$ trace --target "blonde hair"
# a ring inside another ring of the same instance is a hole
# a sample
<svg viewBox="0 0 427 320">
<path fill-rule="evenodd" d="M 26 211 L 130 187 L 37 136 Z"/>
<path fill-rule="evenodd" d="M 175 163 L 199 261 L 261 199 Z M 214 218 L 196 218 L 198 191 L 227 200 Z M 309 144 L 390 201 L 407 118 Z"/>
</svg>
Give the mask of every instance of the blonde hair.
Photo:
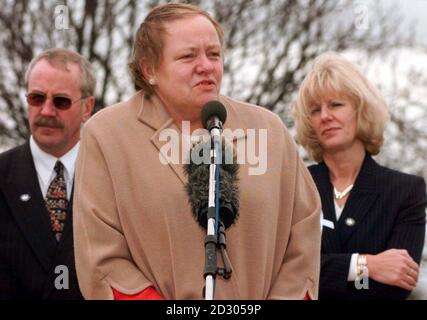
<svg viewBox="0 0 427 320">
<path fill-rule="evenodd" d="M 95 91 L 96 81 L 92 66 L 88 60 L 78 53 L 74 51 L 68 49 L 62 48 L 53 48 L 45 51 L 33 58 L 29 65 L 25 74 L 25 84 L 28 89 L 28 82 L 30 74 L 36 63 L 42 60 L 46 60 L 50 65 L 61 68 L 68 72 L 67 63 L 74 63 L 78 65 L 81 71 L 81 93 L 82 97 L 86 97 L 93 96 Z"/>
<path fill-rule="evenodd" d="M 356 136 L 364 145 L 366 150 L 373 155 L 378 154 L 383 143 L 383 135 L 389 116 L 385 102 L 381 94 L 378 90 L 361 72 L 356 66 L 338 54 L 333 52 L 329 52 L 321 55 L 315 59 L 313 67 L 306 76 L 300 87 L 297 99 L 293 106 L 293 112 L 296 126 L 297 140 L 306 150 L 311 158 L 317 162 L 323 161 L 323 150 L 310 124 L 310 106 L 331 97 L 341 96 L 349 99 L 355 105 L 357 123 Z"/>
<path fill-rule="evenodd" d="M 198 15 L 204 16 L 212 23 L 215 28 L 219 38 L 221 46 L 223 46 L 223 30 L 219 23 L 205 11 L 194 5 L 178 3 L 170 3 L 158 6 L 151 10 L 137 31 L 134 42 L 132 57 L 128 66 L 134 81 L 134 85 L 137 90 L 142 89 L 146 95 L 150 95 L 155 91 L 142 72 L 140 63 L 143 61 L 156 69 L 160 62 L 164 45 L 163 40 L 163 36 L 165 32 L 165 23 Z"/>
</svg>

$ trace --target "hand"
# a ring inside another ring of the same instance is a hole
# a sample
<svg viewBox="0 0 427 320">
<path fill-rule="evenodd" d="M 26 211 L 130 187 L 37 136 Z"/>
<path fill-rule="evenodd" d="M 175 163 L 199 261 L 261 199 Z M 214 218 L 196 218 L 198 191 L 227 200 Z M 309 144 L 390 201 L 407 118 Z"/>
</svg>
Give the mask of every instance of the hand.
<svg viewBox="0 0 427 320">
<path fill-rule="evenodd" d="M 369 277 L 381 283 L 400 287 L 409 291 L 413 290 L 416 286 L 418 279 L 419 271 L 419 267 L 415 261 L 411 257 L 406 250 L 396 249 L 390 249 L 375 255 L 366 255 L 368 272 L 369 272 Z"/>
</svg>

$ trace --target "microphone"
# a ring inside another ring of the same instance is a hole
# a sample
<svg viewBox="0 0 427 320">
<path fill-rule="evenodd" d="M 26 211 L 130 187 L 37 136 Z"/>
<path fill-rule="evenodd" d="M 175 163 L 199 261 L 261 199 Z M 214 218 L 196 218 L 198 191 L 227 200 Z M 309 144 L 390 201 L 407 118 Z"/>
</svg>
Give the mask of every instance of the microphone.
<svg viewBox="0 0 427 320">
<path fill-rule="evenodd" d="M 206 300 L 213 300 L 215 289 L 215 275 L 220 275 L 225 279 L 230 278 L 232 271 L 231 265 L 226 251 L 225 236 L 225 229 L 236 222 L 239 208 L 237 180 L 238 167 L 232 144 L 226 149 L 225 139 L 221 139 L 223 127 L 227 115 L 225 107 L 218 101 L 210 101 L 202 108 L 201 119 L 204 127 L 209 131 L 210 137 L 208 143 L 201 141 L 190 150 L 190 160 L 184 169 L 188 177 L 188 181 L 185 187 L 188 195 L 188 199 L 194 217 L 199 225 L 208 230 L 205 239 L 205 266 L 203 275 L 205 279 L 205 286 L 203 290 Z M 224 264 L 224 268 L 218 268 L 216 250 L 220 247 L 222 259 Z M 210 161 L 194 162 L 195 158 L 203 158 L 207 149 Z M 232 161 L 226 163 L 226 159 L 230 160 L 230 154 Z"/>
<path fill-rule="evenodd" d="M 205 104 L 202 110 L 201 116 L 203 125 L 210 133 L 213 129 L 217 129 L 221 132 L 223 128 L 223 124 L 225 123 L 227 117 L 227 113 L 226 109 L 222 103 L 216 100 L 214 100 Z"/>
<path fill-rule="evenodd" d="M 236 156 L 231 145 L 223 139 L 222 148 L 222 156 L 220 168 L 219 199 L 219 219 L 224 225 L 225 229 L 235 223 L 239 215 L 239 202 L 237 180 L 238 182 L 238 171 L 239 167 L 236 160 Z M 209 184 L 210 172 L 209 163 L 204 163 L 196 164 L 190 155 L 190 161 L 183 167 L 188 177 L 187 183 L 185 187 L 188 195 L 189 203 L 192 209 L 193 216 L 201 227 L 207 228 L 207 220 L 209 193 Z M 190 153 L 197 151 L 201 157 L 204 150 L 210 150 L 211 142 L 202 141 L 194 145 Z M 225 159 L 233 159 L 232 163 L 226 163 Z"/>
</svg>

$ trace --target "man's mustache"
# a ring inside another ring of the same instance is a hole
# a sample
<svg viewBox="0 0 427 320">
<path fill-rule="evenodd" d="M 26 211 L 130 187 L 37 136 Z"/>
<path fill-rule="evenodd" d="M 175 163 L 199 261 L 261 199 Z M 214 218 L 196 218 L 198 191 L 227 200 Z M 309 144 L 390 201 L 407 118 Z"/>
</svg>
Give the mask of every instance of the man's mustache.
<svg viewBox="0 0 427 320">
<path fill-rule="evenodd" d="M 38 126 L 48 127 L 55 128 L 64 128 L 64 124 L 59 120 L 57 118 L 49 117 L 45 117 L 41 116 L 36 118 L 34 124 Z"/>
</svg>

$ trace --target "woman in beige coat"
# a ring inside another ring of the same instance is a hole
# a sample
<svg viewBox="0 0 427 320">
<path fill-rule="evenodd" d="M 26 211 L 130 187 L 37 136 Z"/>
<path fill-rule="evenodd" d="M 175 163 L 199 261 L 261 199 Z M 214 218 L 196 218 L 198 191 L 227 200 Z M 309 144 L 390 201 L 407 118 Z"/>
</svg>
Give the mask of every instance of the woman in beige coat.
<svg viewBox="0 0 427 320">
<path fill-rule="evenodd" d="M 320 253 L 319 198 L 311 177 L 299 157 L 292 138 L 278 117 L 265 109 L 236 101 L 219 94 L 223 68 L 222 28 L 207 13 L 194 6 L 179 4 L 169 4 L 153 9 L 138 30 L 131 67 L 136 86 L 142 89 L 127 101 L 106 108 L 92 117 L 84 129 L 76 172 L 74 235 L 79 285 L 86 299 L 110 299 L 131 296 L 145 298 L 148 289 L 156 298 L 177 299 L 202 299 L 205 231 L 193 219 L 185 188 L 183 141 L 165 139 L 165 133 L 191 131 L 201 128 L 200 112 L 205 102 L 219 99 L 227 109 L 225 128 L 234 131 L 233 145 L 246 145 L 246 151 L 241 154 L 245 160 L 240 164 L 238 185 L 240 198 L 239 219 L 227 231 L 227 248 L 233 274 L 229 280 L 216 277 L 215 299 L 302 299 L 307 295 L 314 300 L 317 296 Z M 254 148 L 260 151 L 258 169 L 247 156 Z M 182 155 L 177 160 L 170 153 Z M 265 140 L 260 132 L 266 132 Z M 189 129 L 183 121 L 188 121 Z"/>
</svg>

